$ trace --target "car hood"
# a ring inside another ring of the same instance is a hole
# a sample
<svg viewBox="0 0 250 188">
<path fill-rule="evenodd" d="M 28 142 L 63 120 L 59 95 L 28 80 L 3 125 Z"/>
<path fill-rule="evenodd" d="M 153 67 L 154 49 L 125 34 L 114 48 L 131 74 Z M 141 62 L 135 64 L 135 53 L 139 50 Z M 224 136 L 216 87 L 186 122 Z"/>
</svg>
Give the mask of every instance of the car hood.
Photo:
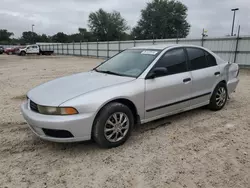
<svg viewBox="0 0 250 188">
<path fill-rule="evenodd" d="M 28 92 L 28 97 L 33 101 L 38 104 L 46 106 L 58 106 L 66 101 L 86 93 L 103 88 L 131 81 L 136 78 L 118 76 L 100 73 L 93 71 L 89 72 L 81 73 L 77 74 L 56 79 L 48 82 L 36 87 Z"/>
</svg>

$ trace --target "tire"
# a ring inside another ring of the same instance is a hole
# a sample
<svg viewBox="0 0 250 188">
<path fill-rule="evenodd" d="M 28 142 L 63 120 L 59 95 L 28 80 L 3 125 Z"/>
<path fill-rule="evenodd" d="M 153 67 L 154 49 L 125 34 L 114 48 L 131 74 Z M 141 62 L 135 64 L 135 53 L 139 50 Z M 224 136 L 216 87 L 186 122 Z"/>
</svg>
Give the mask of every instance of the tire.
<svg viewBox="0 0 250 188">
<path fill-rule="evenodd" d="M 23 51 L 21 51 L 20 54 L 21 56 L 25 56 L 27 54 Z"/>
<path fill-rule="evenodd" d="M 125 143 L 126 141 L 129 137 L 134 126 L 134 117 L 131 111 L 126 105 L 120 103 L 114 102 L 116 103 L 110 103 L 103 107 L 103 108 L 98 114 L 94 122 L 92 134 L 92 137 L 94 140 L 100 147 L 105 148 L 110 148 L 117 147 Z M 125 119 L 127 119 L 126 123 Z"/>
<path fill-rule="evenodd" d="M 225 105 L 227 101 L 228 97 L 228 93 L 227 89 L 226 84 L 221 82 L 221 83 L 218 84 L 215 89 L 210 100 L 210 104 L 208 106 L 209 109 L 213 111 L 217 111 L 222 109 Z"/>
</svg>

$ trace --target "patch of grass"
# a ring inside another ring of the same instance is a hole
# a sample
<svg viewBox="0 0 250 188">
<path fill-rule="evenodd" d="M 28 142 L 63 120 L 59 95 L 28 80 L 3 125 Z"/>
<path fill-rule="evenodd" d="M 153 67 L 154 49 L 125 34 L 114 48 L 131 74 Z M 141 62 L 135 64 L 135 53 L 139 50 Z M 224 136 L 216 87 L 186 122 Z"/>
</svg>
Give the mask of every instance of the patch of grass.
<svg viewBox="0 0 250 188">
<path fill-rule="evenodd" d="M 21 96 L 16 96 L 11 99 L 18 100 L 25 100 L 26 99 L 26 95 L 19 95 Z"/>
</svg>

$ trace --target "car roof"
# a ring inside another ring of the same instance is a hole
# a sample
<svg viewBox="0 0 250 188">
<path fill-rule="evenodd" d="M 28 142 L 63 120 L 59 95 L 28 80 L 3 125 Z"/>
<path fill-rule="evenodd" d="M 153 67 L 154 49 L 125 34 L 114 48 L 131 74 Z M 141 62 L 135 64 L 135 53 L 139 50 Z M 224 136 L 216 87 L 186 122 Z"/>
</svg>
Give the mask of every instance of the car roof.
<svg viewBox="0 0 250 188">
<path fill-rule="evenodd" d="M 148 50 L 146 49 L 155 50 L 153 49 L 158 50 L 164 50 L 169 48 L 184 47 L 193 47 L 202 49 L 208 52 L 214 56 L 215 58 L 221 60 L 217 62 L 224 62 L 224 60 L 223 60 L 216 54 L 210 50 L 201 46 L 196 45 L 184 44 L 170 44 L 160 45 L 154 44 L 156 45 L 144 46 L 139 46 L 131 48 L 132 49 L 140 49 L 145 50 L 143 49 Z"/>
<path fill-rule="evenodd" d="M 178 44 L 168 44 L 162 45 L 154 44 L 156 45 L 143 46 L 139 46 L 131 48 L 132 49 L 150 49 L 163 50 L 168 48 L 177 47 L 193 47 L 205 49 L 203 47 L 195 45 Z"/>
<path fill-rule="evenodd" d="M 163 50 L 163 49 L 171 47 L 176 46 L 176 44 L 160 45 L 157 45 L 156 43 L 156 45 L 142 46 L 133 47 L 132 49 L 152 49 Z"/>
</svg>

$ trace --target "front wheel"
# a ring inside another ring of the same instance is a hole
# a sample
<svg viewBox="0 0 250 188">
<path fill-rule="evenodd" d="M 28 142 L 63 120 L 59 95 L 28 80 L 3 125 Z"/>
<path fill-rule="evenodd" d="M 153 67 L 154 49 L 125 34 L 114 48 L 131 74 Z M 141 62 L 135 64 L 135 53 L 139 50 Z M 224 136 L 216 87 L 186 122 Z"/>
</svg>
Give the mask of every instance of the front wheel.
<svg viewBox="0 0 250 188">
<path fill-rule="evenodd" d="M 134 125 L 134 117 L 131 111 L 126 105 L 119 103 L 111 103 L 107 105 L 106 105 L 100 112 L 94 122 L 92 135 L 94 140 L 95 140 L 98 145 L 104 148 L 110 148 L 119 146 L 125 143 L 125 142 L 129 137 L 131 133 L 131 131 Z"/>
<path fill-rule="evenodd" d="M 27 54 L 23 51 L 21 51 L 20 55 L 23 56 L 25 56 Z"/>
<path fill-rule="evenodd" d="M 216 87 L 214 91 L 210 100 L 209 109 L 215 111 L 221 110 L 225 105 L 227 101 L 228 97 L 228 95 L 227 88 L 225 83 L 219 83 Z"/>
</svg>

